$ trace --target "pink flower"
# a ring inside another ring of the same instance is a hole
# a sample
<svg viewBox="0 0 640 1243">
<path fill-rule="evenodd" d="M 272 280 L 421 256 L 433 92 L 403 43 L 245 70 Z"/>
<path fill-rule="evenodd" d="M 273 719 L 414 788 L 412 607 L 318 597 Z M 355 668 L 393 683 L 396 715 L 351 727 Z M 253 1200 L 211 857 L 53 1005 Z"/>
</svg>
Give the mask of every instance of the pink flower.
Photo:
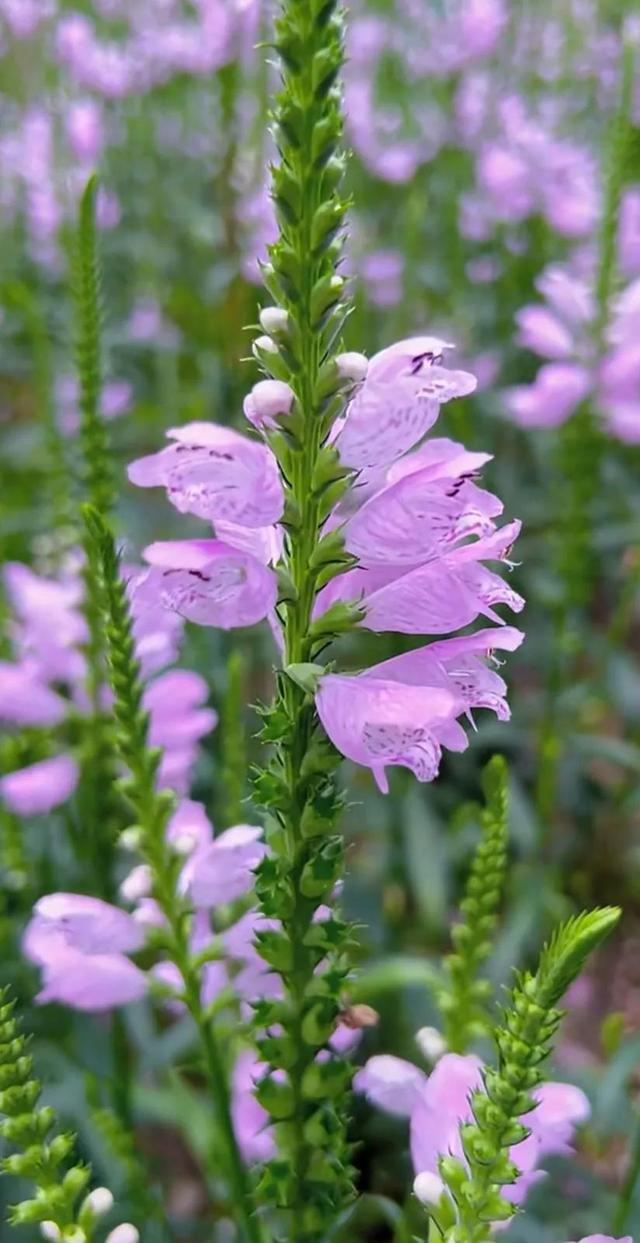
<svg viewBox="0 0 640 1243">
<path fill-rule="evenodd" d="M 480 615 L 500 624 L 502 620 L 493 608 L 494 604 L 504 603 L 518 613 L 524 606 L 524 600 L 499 576 L 489 571 L 480 563 L 482 559 L 497 560 L 505 559 L 520 530 L 520 522 L 513 522 L 492 534 L 454 548 L 444 556 L 400 574 L 386 571 L 386 581 L 377 582 L 373 574 L 370 590 L 366 589 L 366 571 L 360 570 L 344 576 L 340 584 L 342 598 L 349 598 L 353 583 L 364 588 L 360 602 L 365 614 L 362 626 L 377 632 L 390 631 L 412 634 L 424 633 L 443 634 L 470 624 Z"/>
<path fill-rule="evenodd" d="M 633 1243 L 631 1236 L 625 1236 L 622 1238 L 616 1239 L 611 1236 L 606 1236 L 602 1234 L 593 1234 L 595 1235 L 588 1236 L 579 1241 L 579 1243 Z"/>
<path fill-rule="evenodd" d="M 40 761 L 0 778 L 0 796 L 10 811 L 22 816 L 30 816 L 47 813 L 67 801 L 75 789 L 78 781 L 78 767 L 74 759 L 68 755 L 62 755 Z"/>
<path fill-rule="evenodd" d="M 431 464 L 414 470 L 374 494 L 348 522 L 345 532 L 345 546 L 367 567 L 379 565 L 417 565 L 432 559 L 469 536 L 490 534 L 496 528 L 492 519 L 502 512 L 504 505 L 495 497 L 479 488 L 463 475 L 456 487 L 452 487 L 451 472 L 445 463 L 439 472 Z M 410 459 L 405 459 L 398 465 L 402 466 Z"/>
<path fill-rule="evenodd" d="M 132 916 L 102 900 L 81 894 L 67 893 L 53 893 L 40 898 L 34 906 L 34 914 L 25 931 L 23 942 L 23 950 L 28 958 L 42 965 L 52 960 L 58 951 L 67 948 L 88 955 L 102 954 L 110 952 L 133 952 L 142 947 L 144 936 Z"/>
<path fill-rule="evenodd" d="M 77 894 L 55 893 L 40 899 L 34 909 L 34 916 L 25 930 L 23 948 L 25 955 L 43 969 L 43 987 L 37 998 L 38 1003 L 57 1002 L 80 1010 L 97 1011 L 111 1008 L 139 999 L 147 989 L 146 976 L 125 955 L 139 949 L 143 943 L 143 933 L 131 916 L 101 900 Z"/>
<path fill-rule="evenodd" d="M 74 154 L 81 162 L 90 164 L 94 163 L 99 159 L 104 141 L 101 109 L 95 101 L 87 98 L 74 101 L 70 104 L 65 117 L 65 126 L 68 140 Z"/>
<path fill-rule="evenodd" d="M 275 1152 L 275 1142 L 268 1115 L 255 1096 L 255 1087 L 268 1068 L 258 1061 L 254 1053 L 247 1050 L 240 1053 L 236 1060 L 232 1074 L 231 1091 L 232 1095 L 231 1108 L 234 1131 L 244 1160 L 249 1164 L 256 1162 L 262 1163 L 271 1159 Z"/>
<path fill-rule="evenodd" d="M 191 855 L 182 872 L 181 888 L 188 893 L 197 907 L 208 907 L 231 902 L 247 893 L 252 887 L 254 870 L 266 853 L 266 847 L 262 841 L 262 828 L 248 825 L 238 825 L 226 830 L 210 843 L 202 846 Z"/>
<path fill-rule="evenodd" d="M 514 420 L 523 426 L 556 427 L 565 422 L 589 393 L 592 385 L 591 377 L 585 367 L 576 363 L 557 363 L 541 367 L 532 385 L 517 386 L 505 391 L 505 402 Z"/>
<path fill-rule="evenodd" d="M 384 1056 L 372 1058 L 355 1077 L 354 1086 L 374 1103 L 389 1112 L 409 1117 L 411 1154 L 415 1175 L 425 1172 L 438 1176 L 439 1157 L 450 1154 L 464 1160 L 460 1131 L 461 1124 L 472 1121 L 470 1095 L 483 1087 L 483 1064 L 476 1056 L 447 1053 L 439 1060 L 429 1076 L 402 1059 Z M 503 1194 L 515 1204 L 521 1203 L 532 1183 L 544 1176 L 538 1165 L 546 1156 L 567 1154 L 576 1127 L 590 1115 L 589 1102 L 582 1091 L 570 1084 L 547 1083 L 535 1090 L 533 1095 L 538 1105 L 522 1119 L 530 1132 L 529 1137 L 511 1148 L 509 1156 L 521 1173 L 514 1185 L 503 1188 Z"/>
<path fill-rule="evenodd" d="M 547 358 L 566 358 L 572 355 L 574 343 L 572 333 L 549 309 L 539 305 L 523 307 L 516 315 L 516 320 L 519 330 L 517 341 L 519 345 Z"/>
<path fill-rule="evenodd" d="M 35 672 L 25 665 L 15 665 L 5 661 L 0 661 L 0 721 L 19 726 L 50 726 L 59 723 L 65 716 L 68 707 L 62 697 L 42 683 Z"/>
<path fill-rule="evenodd" d="M 249 527 L 259 527 L 275 523 L 283 512 L 283 494 L 275 460 L 269 449 L 229 429 L 210 423 L 201 422 L 170 430 L 167 434 L 176 443 L 155 454 L 135 461 L 129 468 L 129 479 L 140 487 L 165 486 L 170 502 L 182 513 L 191 513 L 208 520 L 227 520 Z"/>
<path fill-rule="evenodd" d="M 325 731 L 340 752 L 355 763 L 371 768 L 381 792 L 389 792 L 385 766 L 396 765 L 410 768 L 420 781 L 431 781 L 437 774 L 442 746 L 459 752 L 467 747 L 467 738 L 456 718 L 479 706 L 492 709 L 502 721 L 509 718 L 505 682 L 494 672 L 486 667 L 481 658 L 489 655 L 495 647 L 514 651 L 523 640 L 522 632 L 510 627 L 477 631 L 471 635 L 444 640 L 388 660 L 357 675 L 326 674 L 321 680 L 315 703 Z"/>
<path fill-rule="evenodd" d="M 455 705 L 454 695 L 445 690 L 434 688 L 418 688 L 379 678 L 375 668 L 356 676 L 328 674 L 322 678 L 316 697 L 316 707 L 326 733 L 340 752 L 356 763 L 370 768 L 381 791 L 388 793 L 387 765 L 399 765 L 411 769 L 420 781 L 431 781 L 437 774 L 441 752 L 437 735 L 438 727 L 445 724 L 453 716 Z"/>
<path fill-rule="evenodd" d="M 144 552 L 145 560 L 154 568 L 145 581 L 144 590 L 148 599 L 154 599 L 163 606 L 200 625 L 211 625 L 226 629 L 252 625 L 266 617 L 276 604 L 277 584 L 275 575 L 253 557 L 217 540 L 186 540 L 151 544 Z"/>
<path fill-rule="evenodd" d="M 45 964 L 43 970 L 43 987 L 36 999 L 39 1004 L 54 1002 L 90 1012 L 110 1009 L 139 1000 L 146 992 L 147 982 L 145 974 L 122 954 L 91 955 L 90 965 L 86 956 L 75 952 L 65 953 L 58 962 Z"/>
<path fill-rule="evenodd" d="M 443 350 L 451 347 L 437 337 L 416 337 L 401 341 L 373 356 L 370 361 L 366 378 L 348 407 L 346 421 L 336 440 L 336 446 L 344 463 L 357 469 L 388 466 L 419 441 L 436 421 L 441 403 L 471 393 L 476 387 L 475 377 L 464 371 L 451 371 L 442 365 Z"/>
<path fill-rule="evenodd" d="M 201 849 L 210 843 L 213 837 L 213 828 L 202 803 L 196 802 L 185 797 L 180 802 L 168 823 L 166 831 L 166 838 L 180 854 L 190 854 L 196 849 Z"/>
</svg>

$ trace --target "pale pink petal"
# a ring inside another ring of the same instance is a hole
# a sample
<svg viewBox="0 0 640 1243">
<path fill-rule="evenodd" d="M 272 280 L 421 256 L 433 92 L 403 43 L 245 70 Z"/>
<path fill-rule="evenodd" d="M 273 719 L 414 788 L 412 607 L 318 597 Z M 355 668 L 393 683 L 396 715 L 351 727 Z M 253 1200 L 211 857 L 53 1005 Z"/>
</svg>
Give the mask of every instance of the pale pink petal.
<svg viewBox="0 0 640 1243">
<path fill-rule="evenodd" d="M 0 778 L 0 796 L 10 810 L 19 815 L 28 816 L 47 813 L 66 801 L 76 788 L 79 776 L 78 764 L 71 756 L 62 755 L 57 757 L 38 762 Z"/>
<path fill-rule="evenodd" d="M 455 714 L 455 699 L 447 690 L 435 688 L 417 688 L 379 679 L 366 673 L 356 676 L 324 675 L 316 696 L 316 706 L 325 731 L 341 753 L 358 764 L 371 768 L 380 789 L 387 793 L 386 765 L 399 765 L 410 768 L 420 781 L 431 781 L 437 773 L 440 757 L 440 748 L 434 731 L 438 723 Z"/>
<path fill-rule="evenodd" d="M 225 629 L 247 626 L 264 619 L 275 606 L 277 595 L 277 580 L 275 574 L 249 555 L 218 541 L 178 541 L 154 544 L 145 549 L 144 558 L 157 569 L 156 575 L 145 582 L 145 591 L 155 596 L 159 604 L 200 625 L 210 625 Z"/>
<path fill-rule="evenodd" d="M 92 955 L 89 960 L 83 953 L 73 951 L 54 965 L 45 965 L 43 987 L 36 999 L 39 1004 L 55 1002 L 80 1010 L 94 1012 L 105 1010 L 136 1001 L 143 996 L 147 988 L 147 976 L 122 954 Z"/>
<path fill-rule="evenodd" d="M 556 316 L 545 307 L 540 305 L 533 305 L 522 308 L 515 316 L 518 327 L 517 342 L 522 346 L 545 358 L 562 359 L 570 357 L 575 348 L 571 332 Z"/>
<path fill-rule="evenodd" d="M 377 1055 L 370 1058 L 354 1077 L 353 1082 L 354 1091 L 363 1093 L 371 1103 L 391 1114 L 402 1117 L 410 1117 L 427 1082 L 427 1075 L 412 1063 L 391 1055 Z"/>
<path fill-rule="evenodd" d="M 276 461 L 268 447 L 251 440 L 229 429 L 208 423 L 193 423 L 168 431 L 168 436 L 178 442 L 156 454 L 138 460 L 129 467 L 129 478 L 135 485 L 144 487 L 165 486 L 170 502 L 182 513 L 192 513 L 209 521 L 225 520 L 251 527 L 259 527 L 275 523 L 283 512 L 283 494 Z"/>
</svg>

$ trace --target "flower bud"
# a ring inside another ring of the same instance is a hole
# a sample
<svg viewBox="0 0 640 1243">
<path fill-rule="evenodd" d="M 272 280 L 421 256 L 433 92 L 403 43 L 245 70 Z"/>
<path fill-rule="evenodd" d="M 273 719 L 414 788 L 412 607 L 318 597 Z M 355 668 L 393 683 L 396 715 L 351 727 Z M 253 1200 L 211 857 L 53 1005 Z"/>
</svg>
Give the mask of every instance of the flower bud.
<svg viewBox="0 0 640 1243">
<path fill-rule="evenodd" d="M 57 1243 L 61 1238 L 61 1233 L 59 1228 L 55 1222 L 48 1220 L 40 1222 L 40 1232 L 43 1238 L 51 1243 Z"/>
<path fill-rule="evenodd" d="M 108 1212 L 112 1208 L 114 1201 L 113 1193 L 106 1187 L 97 1187 L 85 1199 L 82 1206 L 82 1210 L 87 1210 L 96 1216 L 100 1216 Z"/>
<path fill-rule="evenodd" d="M 260 336 L 253 342 L 253 352 L 258 355 L 262 352 L 270 354 L 278 354 L 278 349 L 277 345 L 270 336 Z"/>
<path fill-rule="evenodd" d="M 442 1035 L 435 1027 L 425 1026 L 416 1033 L 415 1040 L 420 1051 L 427 1060 L 431 1062 L 435 1062 L 447 1051 L 447 1044 Z"/>
<path fill-rule="evenodd" d="M 350 351 L 337 355 L 335 361 L 340 376 L 344 379 L 348 379 L 354 382 L 361 382 L 366 378 L 369 362 L 365 355 L 354 351 Z"/>
<path fill-rule="evenodd" d="M 153 880 L 151 870 L 147 864 L 140 864 L 132 869 L 119 887 L 119 893 L 125 901 L 134 902 L 149 895 L 153 886 Z"/>
<path fill-rule="evenodd" d="M 138 851 L 140 847 L 142 836 L 141 829 L 137 826 L 132 826 L 122 831 L 118 839 L 118 843 L 123 849 L 134 852 Z"/>
<path fill-rule="evenodd" d="M 139 1243 L 139 1232 L 135 1226 L 130 1223 L 123 1223 L 111 1231 L 105 1239 L 105 1243 Z"/>
<path fill-rule="evenodd" d="M 259 318 L 260 323 L 265 332 L 272 336 L 282 335 L 287 332 L 289 325 L 289 316 L 287 311 L 281 308 L 274 306 L 267 306 L 260 311 Z"/>
<path fill-rule="evenodd" d="M 84 1230 L 77 1226 L 71 1226 L 66 1228 L 62 1236 L 63 1243 L 87 1243 L 87 1237 Z"/>
<path fill-rule="evenodd" d="M 273 427 L 276 416 L 290 413 L 294 399 L 294 394 L 289 385 L 279 380 L 268 379 L 257 382 L 245 399 L 243 407 L 244 413 L 249 422 L 258 428 Z"/>
<path fill-rule="evenodd" d="M 161 927 L 165 925 L 166 921 L 158 904 L 153 898 L 143 898 L 132 913 L 132 917 L 139 925 L 154 927 Z"/>
<path fill-rule="evenodd" d="M 423 1171 L 416 1176 L 413 1185 L 413 1191 L 417 1198 L 425 1205 L 437 1205 L 444 1190 L 444 1184 L 439 1176 L 432 1172 L 428 1171 Z"/>
</svg>

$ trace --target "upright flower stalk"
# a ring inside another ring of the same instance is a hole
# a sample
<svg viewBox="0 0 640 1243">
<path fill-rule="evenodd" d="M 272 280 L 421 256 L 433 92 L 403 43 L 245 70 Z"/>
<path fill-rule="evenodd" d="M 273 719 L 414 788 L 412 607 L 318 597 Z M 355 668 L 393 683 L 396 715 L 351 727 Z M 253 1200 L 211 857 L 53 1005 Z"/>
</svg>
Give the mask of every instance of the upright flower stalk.
<svg viewBox="0 0 640 1243">
<path fill-rule="evenodd" d="M 114 505 L 115 488 L 106 427 L 101 413 L 102 374 L 101 316 L 100 297 L 101 275 L 97 246 L 96 211 L 97 180 L 93 176 L 88 182 L 80 202 L 75 257 L 74 288 L 75 316 L 75 348 L 80 410 L 79 440 L 81 456 L 81 494 L 86 501 L 108 517 Z M 85 533 L 83 544 L 84 560 L 83 570 L 84 590 L 83 609 L 87 631 L 85 650 L 86 662 L 86 690 L 90 705 L 90 726 L 88 730 L 83 770 L 91 778 L 82 782 L 80 797 L 87 824 L 93 883 L 103 898 L 112 896 L 112 868 L 116 829 L 114 818 L 115 752 L 111 726 L 102 700 L 105 678 L 103 623 L 103 599 L 101 573 L 94 546 Z"/>
<path fill-rule="evenodd" d="M 282 86 L 275 108 L 275 134 L 281 160 L 273 171 L 273 199 L 281 232 L 263 276 L 276 305 L 262 312 L 261 322 L 272 338 L 256 341 L 255 352 L 272 378 L 289 383 L 293 396 L 290 411 L 268 437 L 283 479 L 285 544 L 280 570 L 280 604 L 285 671 L 279 674 L 276 701 L 265 715 L 263 739 L 275 743 L 273 761 L 257 778 L 257 795 L 273 817 L 269 856 L 259 868 L 258 887 L 264 914 L 280 921 L 281 930 L 259 937 L 260 952 L 282 978 L 283 998 L 258 1007 L 259 1047 L 271 1071 L 258 1087 L 258 1097 L 275 1118 L 280 1154 L 267 1171 L 262 1184 L 266 1197 L 289 1211 L 289 1238 L 314 1240 L 322 1234 L 350 1192 L 350 1169 L 344 1133 L 348 1067 L 325 1051 L 340 1011 L 340 994 L 348 969 L 344 958 L 348 929 L 338 918 L 313 922 L 319 906 L 327 901 L 342 873 L 342 839 L 334 832 L 342 801 L 331 776 L 338 760 L 320 734 L 312 697 L 314 659 L 329 639 L 349 625 L 354 611 L 344 605 L 314 620 L 314 605 L 320 588 L 354 561 L 344 550 L 340 536 L 321 533 L 328 514 L 346 489 L 349 474 L 326 441 L 334 419 L 341 408 L 343 383 L 334 355 L 346 314 L 343 279 L 339 274 L 346 201 L 340 189 L 345 161 L 340 149 L 342 127 L 338 78 L 343 58 L 342 17 L 335 0 L 286 0 L 276 24 L 275 44 L 280 58 Z M 283 1029 L 281 1037 L 269 1034 L 275 1023 Z"/>
<path fill-rule="evenodd" d="M 129 773 L 121 782 L 122 791 L 136 816 L 140 852 L 151 873 L 152 893 L 163 919 L 167 958 L 178 970 L 183 983 L 183 1000 L 194 1021 L 200 1042 L 205 1076 L 212 1099 L 226 1157 L 226 1173 L 234 1209 L 248 1243 L 262 1243 L 262 1228 L 252 1209 L 249 1178 L 239 1151 L 233 1127 L 227 1069 L 211 1021 L 201 997 L 201 972 L 190 946 L 190 908 L 188 900 L 180 895 L 178 881 L 181 868 L 180 856 L 173 850 L 165 833 L 174 804 L 172 791 L 156 789 L 161 752 L 148 746 L 148 715 L 141 704 L 143 694 L 124 582 L 119 575 L 119 563 L 112 534 L 96 510 L 86 506 L 85 517 L 94 560 L 100 567 L 104 591 L 109 665 L 120 754 Z"/>
</svg>

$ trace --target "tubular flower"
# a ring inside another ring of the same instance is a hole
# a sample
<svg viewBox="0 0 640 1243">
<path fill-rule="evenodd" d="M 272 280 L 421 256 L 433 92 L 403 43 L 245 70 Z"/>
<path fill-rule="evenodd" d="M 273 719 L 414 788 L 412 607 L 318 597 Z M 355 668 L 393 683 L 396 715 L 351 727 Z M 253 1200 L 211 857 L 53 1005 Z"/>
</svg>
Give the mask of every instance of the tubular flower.
<svg viewBox="0 0 640 1243">
<path fill-rule="evenodd" d="M 460 1126 L 472 1118 L 470 1094 L 482 1085 L 482 1062 L 475 1056 L 446 1053 L 428 1076 L 410 1063 L 396 1057 L 385 1055 L 372 1057 L 356 1075 L 354 1082 L 356 1090 L 363 1092 L 371 1102 L 390 1113 L 409 1118 L 411 1157 L 416 1176 L 426 1173 L 438 1178 L 440 1157 L 450 1155 L 464 1159 Z M 513 1185 L 503 1188 L 503 1194 L 515 1204 L 522 1203 L 531 1185 L 545 1176 L 539 1165 L 547 1157 L 570 1153 L 575 1128 L 589 1116 L 589 1104 L 584 1092 L 570 1084 L 545 1083 L 533 1093 L 537 1106 L 524 1118 L 530 1135 L 510 1149 L 510 1158 L 521 1173 Z"/>
<path fill-rule="evenodd" d="M 275 460 L 268 448 L 233 431 L 210 423 L 193 423 L 166 433 L 176 443 L 155 454 L 135 461 L 129 468 L 129 479 L 140 487 L 165 486 L 170 502 L 182 513 L 191 513 L 208 520 L 223 519 L 250 527 L 257 527 L 276 522 L 282 514 L 283 502 L 282 490 Z"/>
</svg>

